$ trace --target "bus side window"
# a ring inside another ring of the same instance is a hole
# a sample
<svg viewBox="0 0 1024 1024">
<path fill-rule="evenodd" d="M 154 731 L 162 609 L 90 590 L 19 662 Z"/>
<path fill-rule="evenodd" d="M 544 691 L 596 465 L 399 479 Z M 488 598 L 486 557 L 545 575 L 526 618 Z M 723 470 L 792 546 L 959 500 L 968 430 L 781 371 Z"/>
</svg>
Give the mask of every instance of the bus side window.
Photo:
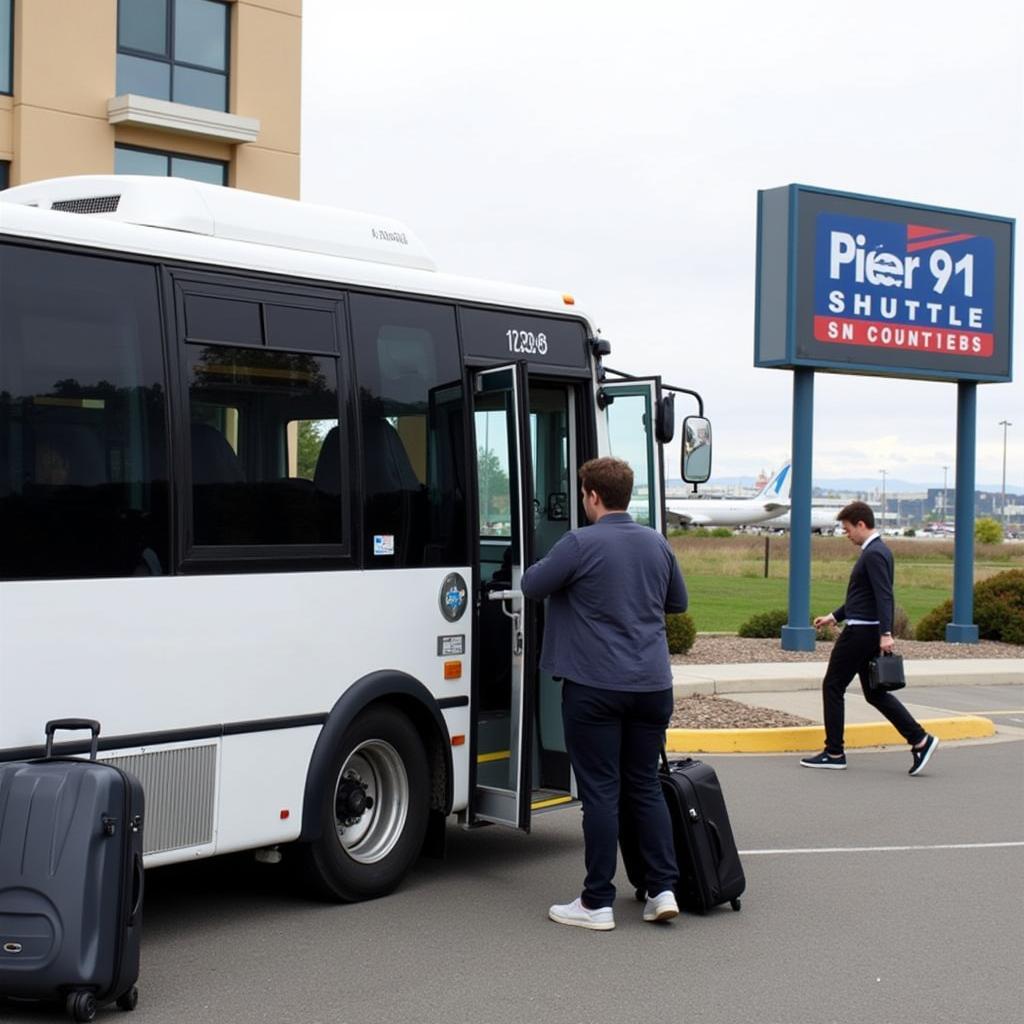
<svg viewBox="0 0 1024 1024">
<path fill-rule="evenodd" d="M 167 572 L 170 545 L 165 424 L 166 417 L 161 334 L 155 270 L 149 265 L 7 245 L 0 247 L 0 457 L 0 578 L 17 579 L 113 577 Z"/>
<path fill-rule="evenodd" d="M 463 407 L 459 351 L 454 308 L 442 304 L 354 294 L 350 298 L 363 445 L 364 533 L 360 543 L 366 567 L 464 565 L 469 561 L 466 527 L 465 457 L 462 425 Z"/>
<path fill-rule="evenodd" d="M 189 345 L 192 461 L 192 501 L 194 540 L 200 546 L 223 546 L 339 544 L 342 538 L 341 487 L 330 491 L 317 488 L 313 480 L 324 437 L 338 428 L 337 359 L 330 357 L 209 345 Z M 314 430 L 302 424 L 317 424 Z"/>
</svg>

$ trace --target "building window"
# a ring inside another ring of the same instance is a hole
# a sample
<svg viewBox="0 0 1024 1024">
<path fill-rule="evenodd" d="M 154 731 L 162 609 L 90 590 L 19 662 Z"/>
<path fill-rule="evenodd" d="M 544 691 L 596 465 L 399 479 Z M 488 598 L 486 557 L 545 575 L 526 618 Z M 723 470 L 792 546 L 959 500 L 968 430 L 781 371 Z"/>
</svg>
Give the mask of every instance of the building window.
<svg viewBox="0 0 1024 1024">
<path fill-rule="evenodd" d="M 12 94 L 13 36 L 13 0 L 0 0 L 0 94 Z"/>
<path fill-rule="evenodd" d="M 9 187 L 9 170 L 10 166 L 9 162 L 0 161 L 0 190 L 3 190 Z"/>
<path fill-rule="evenodd" d="M 117 91 L 119 95 L 131 93 L 215 110 L 228 111 L 229 17 L 228 5 L 220 0 L 118 0 L 118 23 Z"/>
<path fill-rule="evenodd" d="M 216 185 L 227 185 L 227 166 L 225 162 L 165 152 L 118 145 L 115 149 L 115 174 L 126 174 L 180 177 Z"/>
</svg>

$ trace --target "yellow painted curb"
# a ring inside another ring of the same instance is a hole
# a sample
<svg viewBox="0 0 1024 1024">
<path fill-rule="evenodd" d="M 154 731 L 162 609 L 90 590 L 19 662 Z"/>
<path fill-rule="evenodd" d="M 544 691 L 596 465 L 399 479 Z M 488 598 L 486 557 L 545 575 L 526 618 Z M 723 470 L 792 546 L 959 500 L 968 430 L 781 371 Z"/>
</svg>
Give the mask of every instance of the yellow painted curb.
<svg viewBox="0 0 1024 1024">
<path fill-rule="evenodd" d="M 677 753 L 731 753 L 802 752 L 820 750 L 824 744 L 824 726 L 819 726 L 748 729 L 668 729 L 666 739 L 668 752 Z M 922 720 L 921 726 L 941 740 L 984 738 L 995 734 L 994 722 L 986 718 L 974 715 L 959 716 Z M 849 749 L 907 743 L 889 722 L 846 724 L 843 744 Z"/>
</svg>

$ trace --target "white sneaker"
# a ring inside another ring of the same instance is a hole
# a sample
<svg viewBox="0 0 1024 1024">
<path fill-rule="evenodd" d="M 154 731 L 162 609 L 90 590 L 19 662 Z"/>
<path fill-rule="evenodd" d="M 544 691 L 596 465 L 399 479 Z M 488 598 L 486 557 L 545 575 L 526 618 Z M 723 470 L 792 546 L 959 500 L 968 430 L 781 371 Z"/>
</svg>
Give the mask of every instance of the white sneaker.
<svg viewBox="0 0 1024 1024">
<path fill-rule="evenodd" d="M 666 890 L 653 897 L 649 897 L 646 901 L 643 913 L 643 920 L 647 922 L 657 922 L 669 920 L 679 914 L 679 908 L 674 893 L 670 890 Z"/>
<path fill-rule="evenodd" d="M 595 909 L 589 909 L 583 906 L 580 897 L 570 903 L 563 905 L 552 905 L 549 909 L 549 918 L 557 923 L 585 928 L 593 930 L 612 930 L 615 926 L 612 907 L 606 907 Z"/>
</svg>

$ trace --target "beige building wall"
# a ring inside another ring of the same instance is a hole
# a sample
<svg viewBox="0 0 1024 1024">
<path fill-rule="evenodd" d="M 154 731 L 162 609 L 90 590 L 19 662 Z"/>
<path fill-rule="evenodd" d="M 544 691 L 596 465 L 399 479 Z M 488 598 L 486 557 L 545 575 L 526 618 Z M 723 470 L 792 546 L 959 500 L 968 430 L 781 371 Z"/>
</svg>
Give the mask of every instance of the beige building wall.
<svg viewBox="0 0 1024 1024">
<path fill-rule="evenodd" d="M 0 96 L 0 160 L 9 160 L 11 185 L 57 176 L 113 172 L 116 143 L 227 162 L 229 185 L 294 198 L 299 196 L 301 69 L 301 0 L 230 0 L 229 113 L 260 121 L 256 141 L 240 143 L 157 127 L 108 123 L 107 101 L 116 95 L 117 39 L 117 0 L 15 0 L 13 96 Z"/>
</svg>

